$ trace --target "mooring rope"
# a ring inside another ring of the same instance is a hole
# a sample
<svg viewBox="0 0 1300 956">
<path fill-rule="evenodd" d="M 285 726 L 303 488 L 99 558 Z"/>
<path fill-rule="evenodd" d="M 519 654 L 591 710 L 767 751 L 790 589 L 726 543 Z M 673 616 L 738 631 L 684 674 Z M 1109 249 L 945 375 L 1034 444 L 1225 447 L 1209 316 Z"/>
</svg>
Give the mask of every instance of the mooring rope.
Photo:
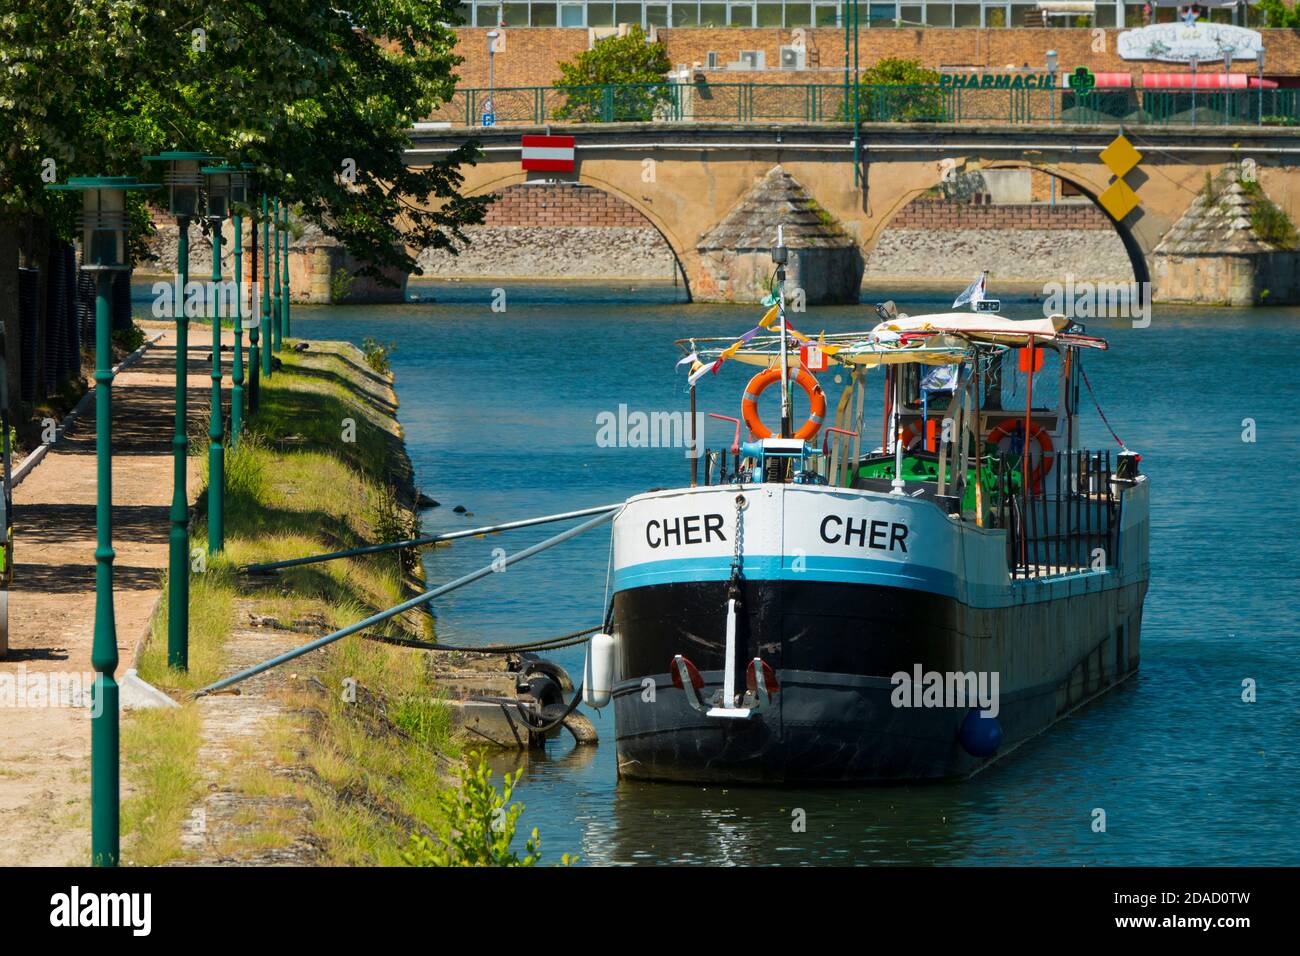
<svg viewBox="0 0 1300 956">
<path fill-rule="evenodd" d="M 396 646 L 425 650 L 460 651 L 473 653 L 494 654 L 551 650 L 586 643 L 587 636 L 601 630 L 603 625 L 596 625 L 572 633 L 542 640 L 512 644 L 500 644 L 471 646 L 446 644 L 379 634 L 362 634 L 366 639 Z"/>
<path fill-rule="evenodd" d="M 1077 365 L 1082 377 L 1101 419 L 1110 433 L 1121 449 L 1126 449 L 1126 445 L 1120 438 L 1110 424 L 1096 397 L 1088 378 L 1082 361 L 1078 361 Z"/>
</svg>

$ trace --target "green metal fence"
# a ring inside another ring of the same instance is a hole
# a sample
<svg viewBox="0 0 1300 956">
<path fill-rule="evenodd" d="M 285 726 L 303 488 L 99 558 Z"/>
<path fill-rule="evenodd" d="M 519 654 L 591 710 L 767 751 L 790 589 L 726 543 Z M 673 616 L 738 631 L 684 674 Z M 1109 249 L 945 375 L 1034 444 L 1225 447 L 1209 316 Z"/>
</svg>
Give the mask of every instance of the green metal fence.
<svg viewBox="0 0 1300 956">
<path fill-rule="evenodd" d="M 1185 125 L 1206 126 L 1239 125 L 1300 126 L 1300 89 L 1197 91 L 1171 90 L 1095 89 L 1083 94 L 1069 89 L 956 88 L 933 86 L 861 86 L 858 92 L 858 112 L 861 122 L 921 122 L 975 124 Z M 841 84 L 662 84 L 597 85 L 571 88 L 529 87 L 460 90 L 429 119 L 467 126 L 479 125 L 490 104 L 497 125 L 515 124 L 641 122 L 844 122 L 852 120 L 852 89 Z"/>
</svg>

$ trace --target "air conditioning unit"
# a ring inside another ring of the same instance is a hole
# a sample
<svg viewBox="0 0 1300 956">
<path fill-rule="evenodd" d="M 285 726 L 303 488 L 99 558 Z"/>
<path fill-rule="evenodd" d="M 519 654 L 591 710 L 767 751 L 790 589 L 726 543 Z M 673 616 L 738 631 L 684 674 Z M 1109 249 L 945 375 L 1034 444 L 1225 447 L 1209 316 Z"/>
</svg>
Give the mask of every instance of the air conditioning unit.
<svg viewBox="0 0 1300 956">
<path fill-rule="evenodd" d="M 719 57 L 717 51 L 709 51 L 706 55 L 706 69 L 711 70 L 717 70 L 718 68 Z"/>
<path fill-rule="evenodd" d="M 765 67 L 765 56 L 764 51 L 745 51 L 741 50 L 739 54 L 739 61 L 742 65 L 741 69 L 754 70 L 763 70 Z"/>
<path fill-rule="evenodd" d="M 780 68 L 786 70 L 797 70 L 805 68 L 806 58 L 806 49 L 802 46 L 781 46 L 780 51 Z"/>
</svg>

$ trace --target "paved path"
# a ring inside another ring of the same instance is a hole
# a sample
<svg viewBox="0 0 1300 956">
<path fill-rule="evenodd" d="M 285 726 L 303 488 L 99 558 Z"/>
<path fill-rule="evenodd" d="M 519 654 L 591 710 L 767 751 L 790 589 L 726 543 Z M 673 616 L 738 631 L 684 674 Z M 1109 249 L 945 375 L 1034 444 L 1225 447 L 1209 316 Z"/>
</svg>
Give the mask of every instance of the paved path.
<svg viewBox="0 0 1300 956">
<path fill-rule="evenodd" d="M 0 673 L 47 679 L 50 674 L 89 675 L 93 631 L 96 468 L 94 403 L 14 493 L 15 577 L 9 600 L 10 652 L 0 664 Z M 172 331 L 115 379 L 113 396 L 115 604 L 120 675 L 128 667 L 160 593 L 160 573 L 166 566 L 172 477 L 171 439 L 174 419 L 175 343 Z M 82 864 L 89 853 L 89 712 L 74 707 L 29 707 L 0 707 L 0 866 Z M 190 328 L 189 394 L 190 435 L 205 427 L 211 382 L 204 331 L 198 324 Z M 193 502 L 197 474 L 191 458 L 190 494 Z M 223 359 L 229 388 L 228 352 Z"/>
</svg>

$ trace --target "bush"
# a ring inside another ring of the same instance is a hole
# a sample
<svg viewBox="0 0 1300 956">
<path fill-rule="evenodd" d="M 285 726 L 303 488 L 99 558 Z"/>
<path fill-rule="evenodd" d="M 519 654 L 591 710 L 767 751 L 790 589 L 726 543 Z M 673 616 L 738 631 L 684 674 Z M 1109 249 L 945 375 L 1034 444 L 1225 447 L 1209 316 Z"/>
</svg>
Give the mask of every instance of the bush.
<svg viewBox="0 0 1300 956">
<path fill-rule="evenodd" d="M 665 80 L 671 65 L 663 42 L 649 43 L 640 28 L 634 26 L 625 36 L 611 36 L 597 42 L 592 48 L 577 55 L 572 61 L 560 64 L 561 77 L 554 86 L 569 91 L 565 104 L 555 111 L 554 118 L 579 122 L 648 121 L 654 118 L 655 110 L 672 101 L 672 88 Z M 620 86 L 629 88 L 605 90 L 609 86 Z"/>
<path fill-rule="evenodd" d="M 524 857 L 509 850 L 524 805 L 510 802 L 513 790 L 523 772 L 505 773 L 503 790 L 499 792 L 492 783 L 485 759 L 480 753 L 476 763 L 468 755 L 459 773 L 459 786 L 445 790 L 437 798 L 450 832 L 438 841 L 413 833 L 408 849 L 403 852 L 403 860 L 410 866 L 489 866 L 528 867 L 537 865 L 541 858 L 539 832 L 534 828 L 526 843 Z M 561 857 L 564 866 L 576 862 L 576 858 L 566 854 Z"/>
<path fill-rule="evenodd" d="M 138 325 L 133 322 L 130 329 L 120 329 L 112 332 L 112 343 L 119 350 L 126 353 L 131 353 L 137 350 L 144 344 L 146 337 L 144 330 Z"/>
<path fill-rule="evenodd" d="M 391 342 L 386 345 L 380 343 L 372 337 L 365 337 L 362 346 L 363 357 L 367 365 L 374 371 L 380 374 L 388 374 L 391 369 L 391 355 L 396 351 L 396 344 Z"/>
<path fill-rule="evenodd" d="M 388 485 L 377 493 L 371 505 L 367 518 L 377 539 L 376 543 L 389 544 L 418 537 L 420 530 L 420 524 L 418 516 L 407 511 L 400 506 L 395 489 Z M 419 565 L 420 549 L 416 547 L 407 547 L 396 551 L 399 566 L 404 573 L 413 573 Z"/>
<path fill-rule="evenodd" d="M 346 269 L 340 267 L 330 277 L 330 300 L 333 305 L 343 302 L 348 296 L 356 277 Z"/>
<path fill-rule="evenodd" d="M 917 122 L 942 120 L 944 112 L 943 94 L 939 87 L 940 75 L 937 71 L 923 67 L 917 60 L 886 57 L 860 74 L 858 116 L 863 122 Z M 850 106 L 846 103 L 838 114 L 842 120 L 850 117 Z M 887 87 L 902 87 L 895 91 Z"/>
</svg>

